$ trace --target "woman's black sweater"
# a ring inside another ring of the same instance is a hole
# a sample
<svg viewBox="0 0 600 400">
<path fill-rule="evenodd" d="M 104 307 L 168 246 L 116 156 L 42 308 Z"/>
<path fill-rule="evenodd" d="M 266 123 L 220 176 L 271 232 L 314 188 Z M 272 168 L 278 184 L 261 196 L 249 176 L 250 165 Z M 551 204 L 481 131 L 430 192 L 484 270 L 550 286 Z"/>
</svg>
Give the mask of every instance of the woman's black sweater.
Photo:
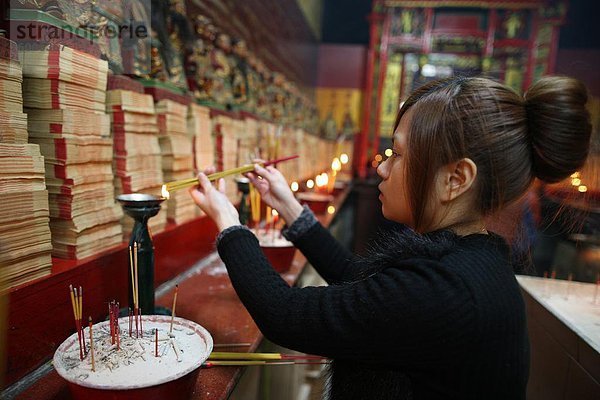
<svg viewBox="0 0 600 400">
<path fill-rule="evenodd" d="M 419 236 L 411 231 L 387 233 L 372 256 L 358 261 L 317 222 L 293 242 L 330 285 L 326 287 L 291 288 L 270 266 L 253 234 L 246 229 L 234 229 L 223 234 L 218 243 L 218 251 L 227 268 L 235 290 L 264 335 L 273 342 L 297 351 L 325 356 L 334 359 L 328 393 L 331 399 L 524 399 L 529 367 L 529 352 L 524 303 L 509 261 L 509 248 L 500 236 L 477 234 L 461 237 L 445 230 Z"/>
</svg>

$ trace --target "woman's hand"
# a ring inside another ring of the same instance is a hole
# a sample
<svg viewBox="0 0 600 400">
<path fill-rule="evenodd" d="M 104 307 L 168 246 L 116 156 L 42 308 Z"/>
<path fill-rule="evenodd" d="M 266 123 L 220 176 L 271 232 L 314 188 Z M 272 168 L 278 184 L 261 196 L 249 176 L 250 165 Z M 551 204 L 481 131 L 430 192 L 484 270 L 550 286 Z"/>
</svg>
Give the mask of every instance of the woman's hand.
<svg viewBox="0 0 600 400">
<path fill-rule="evenodd" d="M 254 172 L 250 172 L 245 175 L 257 189 L 265 203 L 277 211 L 289 226 L 296 220 L 301 213 L 303 208 L 295 198 L 293 193 L 289 187 L 287 182 L 283 175 L 275 168 L 271 166 L 264 168 L 256 163 Z"/>
<path fill-rule="evenodd" d="M 239 215 L 237 210 L 225 195 L 225 182 L 223 178 L 219 179 L 215 188 L 209 180 L 206 175 L 215 172 L 215 167 L 210 167 L 198 175 L 199 185 L 190 189 L 189 191 L 196 204 L 215 222 L 220 232 L 221 231 L 231 226 L 240 225 Z"/>
</svg>

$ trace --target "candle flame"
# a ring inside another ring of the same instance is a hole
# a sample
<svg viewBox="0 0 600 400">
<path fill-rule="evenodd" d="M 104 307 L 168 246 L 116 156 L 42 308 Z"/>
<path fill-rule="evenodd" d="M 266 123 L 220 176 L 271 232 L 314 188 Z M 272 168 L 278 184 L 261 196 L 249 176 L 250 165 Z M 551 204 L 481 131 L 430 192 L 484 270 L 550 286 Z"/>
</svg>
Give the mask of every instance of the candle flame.
<svg viewBox="0 0 600 400">
<path fill-rule="evenodd" d="M 347 154 L 344 153 L 340 155 L 340 160 L 342 164 L 347 164 L 349 160 L 349 158 Z"/>
<path fill-rule="evenodd" d="M 170 198 L 170 194 L 168 190 L 166 185 L 162 185 L 161 192 L 163 198 L 169 199 Z"/>
<path fill-rule="evenodd" d="M 331 165 L 331 169 L 336 172 L 341 170 L 341 165 L 342 165 L 340 161 L 337 157 L 335 157 Z"/>
<path fill-rule="evenodd" d="M 298 182 L 295 182 L 295 181 L 291 183 L 291 189 L 293 192 L 297 192 L 299 190 L 299 186 Z"/>
<path fill-rule="evenodd" d="M 310 179 L 306 182 L 306 186 L 310 189 L 312 189 L 313 188 L 315 183 L 314 182 L 312 179 Z"/>
</svg>

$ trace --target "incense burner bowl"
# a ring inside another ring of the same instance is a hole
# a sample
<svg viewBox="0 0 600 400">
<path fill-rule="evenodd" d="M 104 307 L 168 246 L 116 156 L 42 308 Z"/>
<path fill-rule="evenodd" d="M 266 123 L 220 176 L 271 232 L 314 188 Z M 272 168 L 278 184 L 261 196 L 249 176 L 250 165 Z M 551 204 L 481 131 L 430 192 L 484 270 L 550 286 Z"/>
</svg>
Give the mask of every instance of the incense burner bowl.
<svg viewBox="0 0 600 400">
<path fill-rule="evenodd" d="M 280 273 L 284 273 L 288 271 L 292 264 L 296 249 L 294 245 L 280 235 L 279 230 L 274 230 L 272 229 L 264 231 L 260 230 L 256 233 L 261 248 L 266 257 L 275 270 Z"/>
<path fill-rule="evenodd" d="M 323 214 L 327 212 L 328 207 L 334 198 L 332 195 L 325 194 L 313 192 L 301 192 L 296 194 L 296 198 L 302 204 L 308 205 L 311 210 L 316 214 Z"/>
<path fill-rule="evenodd" d="M 343 181 L 338 180 L 334 183 L 332 195 L 335 196 L 339 195 L 341 192 L 345 190 L 348 185 L 347 183 Z"/>
<path fill-rule="evenodd" d="M 186 399 L 192 395 L 202 363 L 207 359 L 213 348 L 212 336 L 201 326 L 191 321 L 175 317 L 172 330 L 170 330 L 171 317 L 159 315 L 143 316 L 143 335 L 139 338 L 135 337 L 135 329 L 129 338 L 127 318 L 121 318 L 119 324 L 121 330 L 120 349 L 116 351 L 116 346 L 111 344 L 109 321 L 105 321 L 95 324 L 93 328 L 95 363 L 95 372 L 91 367 L 89 339 L 89 327 L 84 330 L 88 352 L 84 359 L 80 360 L 77 332 L 63 342 L 55 352 L 53 363 L 58 374 L 67 381 L 69 388 L 74 399 L 79 400 L 133 399 L 137 400 Z M 155 328 L 158 332 L 158 352 L 156 353 Z M 171 341 L 176 342 L 171 348 Z"/>
</svg>

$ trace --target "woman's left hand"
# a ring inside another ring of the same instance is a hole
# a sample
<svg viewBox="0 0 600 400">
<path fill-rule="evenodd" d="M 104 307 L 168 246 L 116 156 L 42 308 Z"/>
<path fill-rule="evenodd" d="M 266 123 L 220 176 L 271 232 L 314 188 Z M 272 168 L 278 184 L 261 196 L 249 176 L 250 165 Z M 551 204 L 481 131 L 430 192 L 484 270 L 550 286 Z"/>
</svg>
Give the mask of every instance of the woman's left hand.
<svg viewBox="0 0 600 400">
<path fill-rule="evenodd" d="M 239 215 L 237 210 L 225 195 L 225 182 L 223 178 L 219 179 L 217 183 L 217 187 L 214 187 L 206 175 L 214 172 L 214 167 L 208 169 L 198 175 L 199 185 L 190 189 L 190 193 L 195 202 L 216 224 L 220 232 L 221 231 L 231 226 L 240 225 Z"/>
</svg>

